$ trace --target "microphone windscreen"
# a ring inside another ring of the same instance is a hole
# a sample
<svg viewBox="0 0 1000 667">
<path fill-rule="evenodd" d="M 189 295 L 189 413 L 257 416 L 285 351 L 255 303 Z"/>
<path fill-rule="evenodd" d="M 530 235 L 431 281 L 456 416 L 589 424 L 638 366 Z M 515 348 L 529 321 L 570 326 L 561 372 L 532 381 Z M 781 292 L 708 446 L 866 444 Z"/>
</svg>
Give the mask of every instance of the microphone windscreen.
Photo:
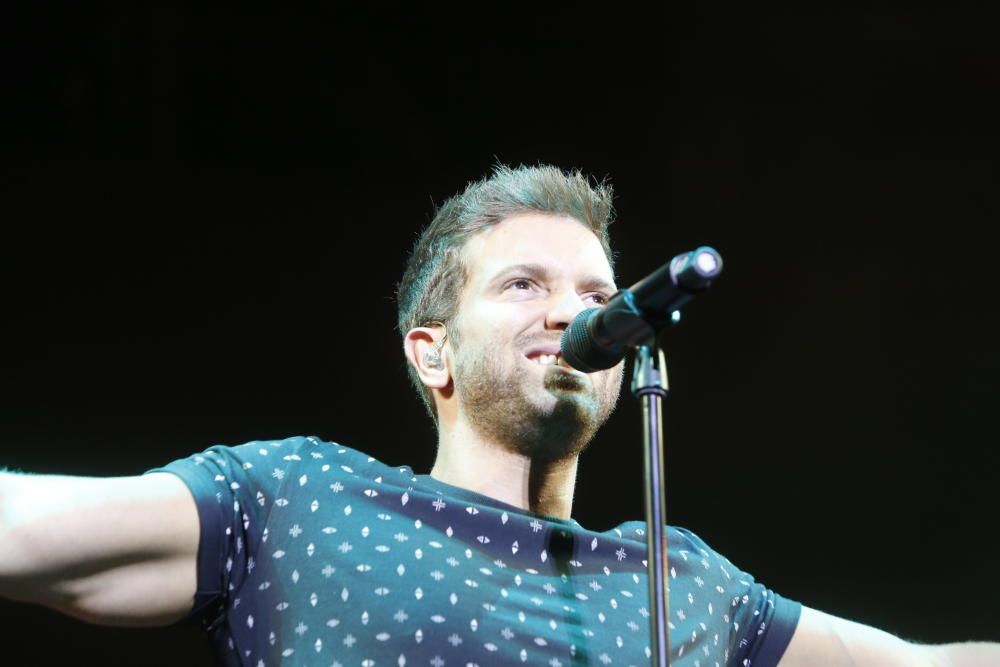
<svg viewBox="0 0 1000 667">
<path fill-rule="evenodd" d="M 610 355 L 598 345 L 591 330 L 590 321 L 601 309 L 593 308 L 579 313 L 564 332 L 561 341 L 561 354 L 564 360 L 572 367 L 585 373 L 591 373 L 609 368 L 613 366 L 620 361 L 620 356 Z"/>
</svg>

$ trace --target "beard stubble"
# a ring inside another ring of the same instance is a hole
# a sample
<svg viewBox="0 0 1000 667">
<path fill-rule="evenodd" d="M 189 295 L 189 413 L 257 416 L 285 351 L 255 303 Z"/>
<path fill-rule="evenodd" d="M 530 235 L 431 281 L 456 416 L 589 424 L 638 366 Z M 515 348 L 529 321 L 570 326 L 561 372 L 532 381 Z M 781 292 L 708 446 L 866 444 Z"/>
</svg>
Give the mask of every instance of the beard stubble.
<svg viewBox="0 0 1000 667">
<path fill-rule="evenodd" d="M 554 461 L 575 457 L 582 453 L 615 407 L 620 391 L 622 376 L 622 366 L 617 367 L 617 375 L 603 394 L 601 385 L 593 386 L 586 378 L 558 370 L 546 369 L 541 386 L 531 387 L 538 379 L 494 348 L 464 349 L 458 345 L 454 375 L 455 390 L 463 410 L 474 429 L 507 450 L 537 460 Z M 513 350 L 528 349 L 531 341 L 514 342 Z M 535 393 L 534 401 L 528 393 Z"/>
</svg>

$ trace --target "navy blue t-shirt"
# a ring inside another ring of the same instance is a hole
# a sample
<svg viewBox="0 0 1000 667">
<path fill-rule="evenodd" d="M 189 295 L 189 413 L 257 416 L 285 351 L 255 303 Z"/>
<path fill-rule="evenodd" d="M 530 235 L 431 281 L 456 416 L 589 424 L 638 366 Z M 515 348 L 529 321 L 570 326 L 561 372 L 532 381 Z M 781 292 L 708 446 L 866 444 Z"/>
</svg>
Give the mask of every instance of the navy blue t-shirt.
<svg viewBox="0 0 1000 667">
<path fill-rule="evenodd" d="M 259 667 L 283 665 L 456 667 L 506 665 L 650 665 L 650 635 L 644 523 L 633 521 L 602 533 L 587 530 L 576 521 L 535 514 L 401 467 L 390 467 L 361 452 L 312 437 L 214 447 L 150 472 L 171 472 L 187 483 L 196 501 L 201 522 L 197 598 L 189 617 L 205 624 L 223 664 Z M 683 527 L 668 527 L 670 662 L 673 667 L 773 667 L 782 656 L 798 620 L 802 605 L 771 592 Z"/>
</svg>

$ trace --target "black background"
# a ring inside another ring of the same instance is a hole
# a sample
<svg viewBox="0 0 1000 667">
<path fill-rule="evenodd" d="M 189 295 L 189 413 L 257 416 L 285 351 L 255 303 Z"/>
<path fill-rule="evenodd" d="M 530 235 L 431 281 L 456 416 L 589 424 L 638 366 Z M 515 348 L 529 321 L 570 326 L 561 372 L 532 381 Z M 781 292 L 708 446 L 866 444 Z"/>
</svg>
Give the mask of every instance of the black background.
<svg viewBox="0 0 1000 667">
<path fill-rule="evenodd" d="M 266 12 L 229 3 L 213 9 L 9 9 L 5 33 L 5 210 L 0 255 L 2 313 L 0 465 L 38 473 L 131 475 L 216 444 L 312 433 L 426 473 L 433 460 L 435 435 L 407 381 L 392 297 L 407 251 L 437 204 L 500 161 L 512 164 L 546 162 L 612 179 L 619 219 L 611 228 L 620 285 L 629 285 L 679 252 L 707 242 L 724 254 L 726 272 L 665 339 L 672 390 L 667 406 L 668 515 L 777 591 L 811 606 L 924 642 L 998 639 L 993 612 L 999 551 L 995 397 L 998 378 L 995 235 L 1000 61 L 993 15 L 954 8 L 635 8 L 624 2 L 592 10 L 504 3 L 490 8 L 313 8 Z M 0 602 L 2 664 L 68 664 L 71 660 L 129 664 L 210 664 L 209 650 L 195 628 L 127 630 L 92 627 L 37 607 Z M 602 530 L 642 514 L 639 410 L 628 395 L 582 461 L 573 514 L 585 526 Z"/>
</svg>

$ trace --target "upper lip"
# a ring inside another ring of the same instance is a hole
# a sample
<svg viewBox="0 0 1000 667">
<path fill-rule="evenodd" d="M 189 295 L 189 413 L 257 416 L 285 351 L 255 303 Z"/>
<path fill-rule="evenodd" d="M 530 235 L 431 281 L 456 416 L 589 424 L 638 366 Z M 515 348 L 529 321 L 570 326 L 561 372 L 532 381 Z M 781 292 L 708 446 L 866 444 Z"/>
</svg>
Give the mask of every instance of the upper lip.
<svg viewBox="0 0 1000 667">
<path fill-rule="evenodd" d="M 561 354 L 561 345 L 557 342 L 537 346 L 529 349 L 525 354 L 528 359 L 534 359 L 541 355 L 554 355 L 556 358 L 555 365 L 566 369 L 576 371 L 563 358 Z"/>
<path fill-rule="evenodd" d="M 553 343 L 531 348 L 524 354 L 529 358 L 534 358 L 543 354 L 561 356 L 561 346 L 557 343 Z"/>
</svg>

